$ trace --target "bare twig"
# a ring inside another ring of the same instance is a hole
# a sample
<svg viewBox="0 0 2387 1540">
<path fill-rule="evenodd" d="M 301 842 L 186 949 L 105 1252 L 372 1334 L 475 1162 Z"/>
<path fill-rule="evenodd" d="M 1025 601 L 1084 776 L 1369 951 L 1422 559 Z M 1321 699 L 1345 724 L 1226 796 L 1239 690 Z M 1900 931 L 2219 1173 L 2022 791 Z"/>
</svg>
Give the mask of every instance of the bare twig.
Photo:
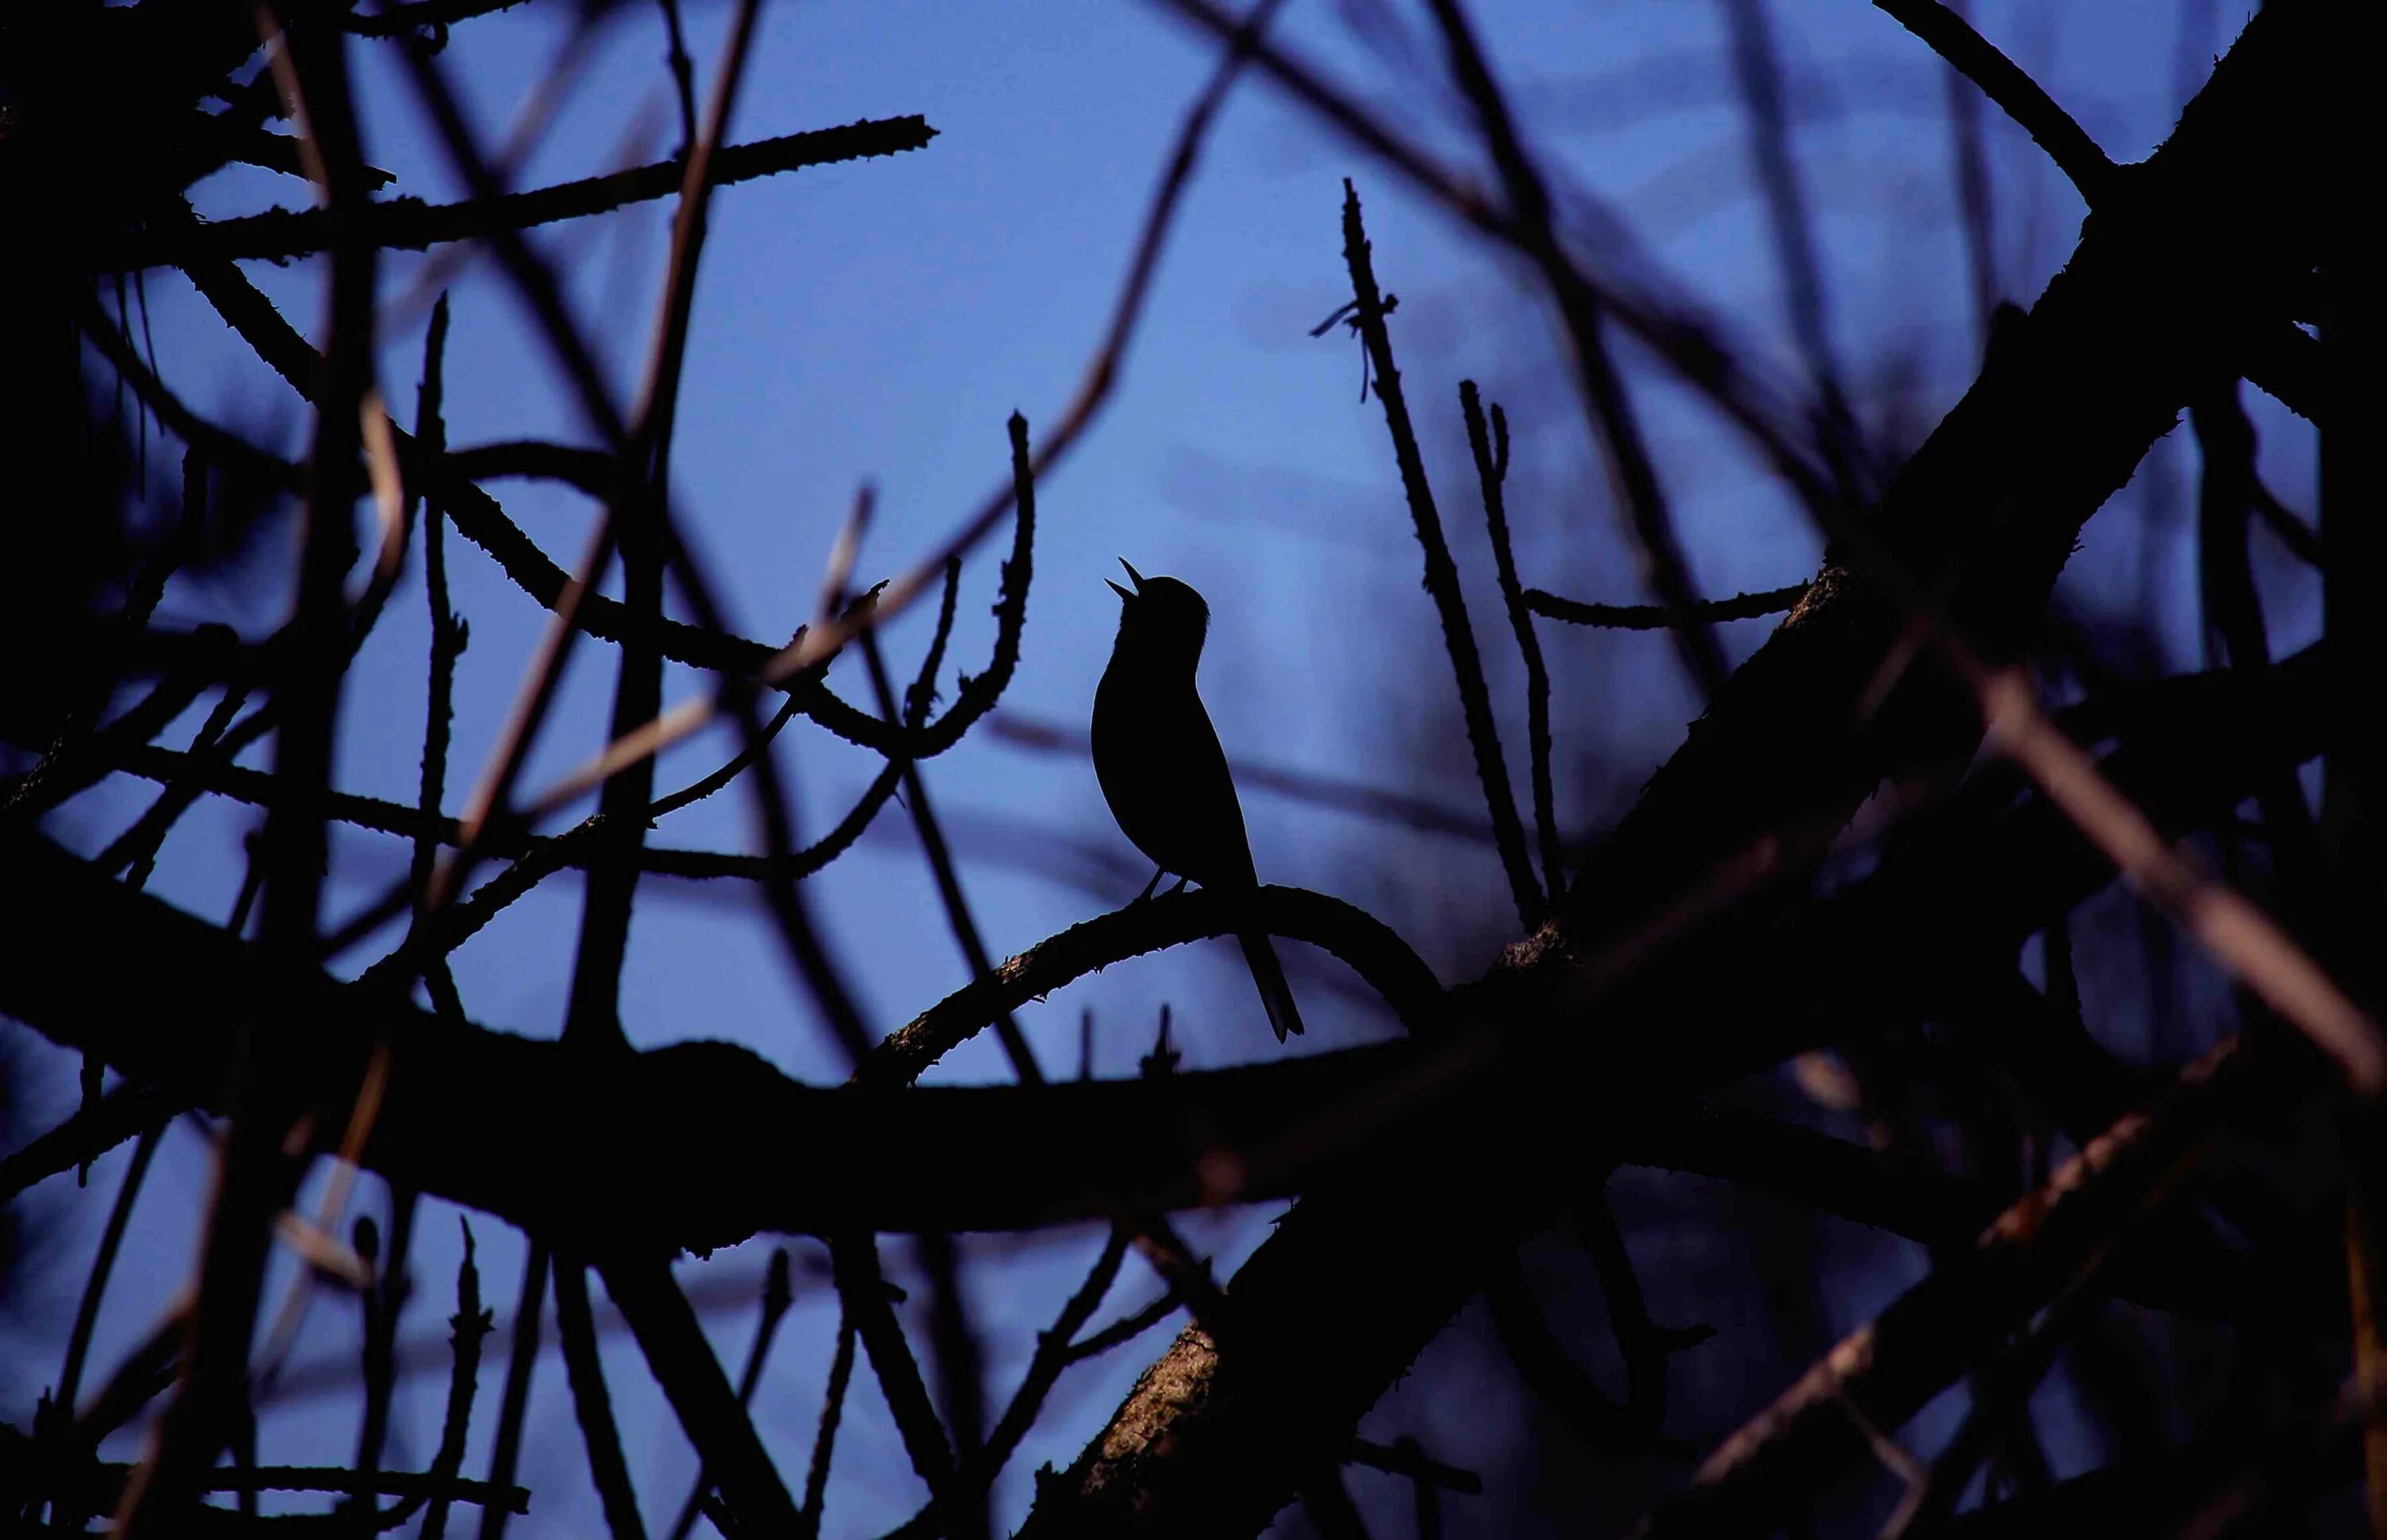
<svg viewBox="0 0 2387 1540">
<path fill-rule="evenodd" d="M 96 1101 L 81 1107 L 59 1125 L 0 1159 L 0 1204 L 5 1204 L 28 1188 L 59 1172 L 83 1167 L 150 1128 L 175 1110 L 153 1090 L 121 1084 Z"/>
<path fill-rule="evenodd" d="M 527 1253 L 512 1328 L 512 1344 L 487 1479 L 495 1487 L 510 1484 L 516 1468 L 532 1376 L 539 1350 L 539 1326 L 552 1260 L 548 1245 L 534 1239 Z M 481 1540 L 501 1540 L 507 1523 L 504 1509 L 485 1509 L 480 1533 Z"/>
<path fill-rule="evenodd" d="M 445 242 L 486 239 L 499 231 L 518 231 L 559 221 L 588 217 L 680 192 L 685 162 L 676 158 L 563 184 L 436 206 L 406 196 L 371 203 L 362 223 L 366 239 L 385 250 L 423 250 Z M 264 259 L 281 263 L 324 249 L 330 237 L 322 211 L 273 211 L 136 236 L 95 255 L 96 271 L 183 265 L 197 259 Z M 714 185 L 720 186 L 818 165 L 895 155 L 926 147 L 938 133 L 917 115 L 877 120 L 725 147 L 714 156 Z"/>
<path fill-rule="evenodd" d="M 1471 1495 L 1481 1495 L 1484 1490 L 1483 1479 L 1476 1472 L 1425 1458 L 1413 1440 L 1405 1438 L 1391 1447 L 1355 1438 L 1346 1451 L 1346 1462 L 1409 1478 L 1420 1484 Z"/>
<path fill-rule="evenodd" d="M 614 1540 L 643 1540 L 645 1533 L 598 1353 L 590 1314 L 586 1266 L 577 1260 L 559 1254 L 552 1260 L 557 1327 L 573 1400 L 587 1455 L 590 1472 L 610 1533 Z"/>
<path fill-rule="evenodd" d="M 782 1247 L 775 1249 L 766 1271 L 762 1298 L 762 1306 L 750 1353 L 739 1382 L 737 1397 L 741 1407 L 750 1407 L 777 1330 L 793 1300 L 789 1252 Z M 701 1468 L 696 1483 L 669 1534 L 669 1540 L 686 1540 L 700 1514 L 702 1500 L 713 1485 L 710 1473 Z"/>
<path fill-rule="evenodd" d="M 1562 891 L 1566 881 L 1561 840 L 1555 812 L 1550 764 L 1549 679 L 1543 655 L 1518 579 L 1506 511 L 1504 486 L 1509 460 L 1509 436 L 1506 416 L 1497 402 L 1491 408 L 1491 433 L 1487 438 L 1484 417 L 1474 381 L 1461 382 L 1460 398 L 1484 501 L 1500 589 L 1526 674 L 1532 799 L 1542 863 L 1543 891 L 1553 896 Z"/>
<path fill-rule="evenodd" d="M 1748 117 L 1751 152 L 1771 229 L 1790 327 L 1817 400 L 1817 439 L 1848 503 L 1860 506 L 1873 491 L 1865 450 L 1830 336 L 1830 318 L 1822 264 L 1815 245 L 1815 233 L 1792 146 L 1781 61 L 1774 45 L 1764 0 L 1724 0 L 1739 95 Z"/>
<path fill-rule="evenodd" d="M 1580 397 L 1610 477 L 1612 496 L 1628 521 L 1647 581 L 1672 619 L 1672 631 L 1685 668 L 1703 696 L 1712 696 L 1726 675 L 1722 651 L 1711 629 L 1692 612 L 1696 591 L 1628 391 L 1604 343 L 1600 297 L 1560 246 L 1547 191 L 1459 0 L 1431 0 L 1457 82 L 1474 109 L 1501 180 L 1526 253 L 1540 267 L 1565 327 Z"/>
<path fill-rule="evenodd" d="M 604 1265 L 608 1290 L 621 1306 L 653 1372 L 726 1504 L 744 1526 L 767 1534 L 794 1534 L 800 1527 L 795 1505 L 754 1431 L 741 1397 L 732 1390 L 685 1295 L 660 1254 L 650 1256 L 617 1256 Z"/>
<path fill-rule="evenodd" d="M 959 876 L 928 796 L 924 776 L 916 762 L 903 764 L 904 800 L 933 876 L 951 929 L 975 980 L 991 979 L 994 967 L 960 884 Z M 1010 1009 L 998 1013 L 993 1023 L 1005 1054 L 1021 1084 L 1042 1084 L 1044 1077 L 1025 1037 Z M 907 713 L 899 707 L 875 635 L 866 633 L 861 638 L 865 663 L 883 715 L 896 721 Z M 925 701 L 916 693 L 914 702 L 925 705 Z"/>
<path fill-rule="evenodd" d="M 106 1286 L 112 1271 L 130 1218 L 164 1129 L 165 1119 L 154 1114 L 142 1129 L 105 1227 L 100 1246 L 87 1275 L 69 1336 L 55 1399 L 63 1413 L 71 1416 L 79 1394 L 82 1372 Z"/>
<path fill-rule="evenodd" d="M 1489 701 L 1481 659 L 1473 637 L 1457 573 L 1441 524 L 1392 351 L 1356 189 L 1345 178 L 1343 222 L 1345 259 L 1354 287 L 1358 328 L 1373 363 L 1376 390 L 1391 436 L 1415 533 L 1424 554 L 1424 584 L 1434 604 L 1454 672 L 1469 738 L 1513 902 L 1527 929 L 1539 925 L 1549 901 L 1533 871 Z"/>
<path fill-rule="evenodd" d="M 856 1332 L 851 1321 L 840 1313 L 835 1345 L 808 1469 L 798 1534 L 804 1540 L 817 1540 L 824 1506 L 826 1486 L 855 1357 Z"/>
<path fill-rule="evenodd" d="M 867 1354 L 913 1467 L 935 1497 L 947 1497 L 954 1474 L 954 1452 L 937 1416 L 915 1358 L 890 1303 L 889 1287 L 881 1271 L 875 1238 L 865 1233 L 839 1235 L 830 1241 L 838 1288 L 847 1319 Z"/>
<path fill-rule="evenodd" d="M 2033 78 L 1977 33 L 1962 17 L 1935 0 L 1875 0 L 1875 4 L 1908 29 L 1975 84 L 2044 150 L 2092 206 L 2111 191 L 2116 168 L 2103 151 Z"/>
</svg>

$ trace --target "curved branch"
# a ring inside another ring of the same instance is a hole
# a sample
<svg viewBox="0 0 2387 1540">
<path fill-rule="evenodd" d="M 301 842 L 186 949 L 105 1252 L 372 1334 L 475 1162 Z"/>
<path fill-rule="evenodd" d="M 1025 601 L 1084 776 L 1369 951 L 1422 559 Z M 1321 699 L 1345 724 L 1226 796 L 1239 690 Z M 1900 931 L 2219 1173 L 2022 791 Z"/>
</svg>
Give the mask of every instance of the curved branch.
<svg viewBox="0 0 2387 1540">
<path fill-rule="evenodd" d="M 1440 1026 L 1441 985 L 1396 932 L 1362 910 L 1328 896 L 1295 889 L 1267 886 L 1241 897 L 1199 891 L 1166 895 L 1084 922 L 999 965 L 990 978 L 972 982 L 917 1016 L 880 1043 L 854 1074 L 856 1085 L 906 1085 L 938 1058 L 991 1023 L 998 1015 L 1130 957 L 1200 940 L 1232 935 L 1252 925 L 1272 936 L 1308 941 L 1345 963 L 1393 1008 L 1413 1033 L 1429 1034 Z"/>
<path fill-rule="evenodd" d="M 602 449 L 549 440 L 527 439 L 500 441 L 444 450 L 444 466 L 449 473 L 474 481 L 511 478 L 549 480 L 562 483 L 600 500 L 613 496 L 620 461 Z"/>
<path fill-rule="evenodd" d="M 853 707 L 822 684 L 801 696 L 802 711 L 817 724 L 848 741 L 896 759 L 915 760 L 931 757 L 950 748 L 998 701 L 1016 668 L 1032 567 L 1032 549 L 1036 511 L 1034 479 L 1026 419 L 1015 411 L 1008 423 L 1014 474 L 1015 531 L 1010 555 L 1001 566 L 999 598 L 994 609 L 998 630 L 988 671 L 979 676 L 962 675 L 957 699 L 944 715 L 919 727 L 888 720 Z M 947 562 L 945 571 L 949 590 L 957 570 L 955 561 Z"/>
<path fill-rule="evenodd" d="M 451 1020 L 373 991 L 266 964 L 258 950 L 149 896 L 125 890 L 37 833 L 1 831 L 0 858 L 45 896 L 12 930 L 12 966 L 0 971 L 0 1009 L 68 1046 L 86 1049 L 176 1104 L 221 1110 L 235 1035 L 255 1021 L 307 1022 L 284 1067 L 324 1147 L 337 1142 L 380 1041 L 388 1044 L 383 1104 L 360 1163 L 425 1193 L 488 1211 L 562 1248 L 601 1243 L 616 1256 L 728 1245 L 762 1231 L 811 1234 L 1004 1229 L 1295 1193 L 1331 1160 L 1359 1159 L 1389 1139 L 1453 1071 L 1433 1049 L 1405 1042 L 1166 1079 L 995 1088 L 913 1088 L 895 1095 L 798 1084 L 735 1044 L 694 1041 L 643 1054 L 593 1055 Z M 1017 1001 L 1141 952 L 1250 928 L 1253 900 L 1194 892 L 1155 901 L 1083 926 L 997 971 L 999 991 Z M 1337 901 L 1288 890 L 1261 890 L 1258 922 L 1279 933 L 1332 943 L 1392 994 L 1433 987 L 1431 977 L 1387 930 Z M 983 1024 L 987 992 L 975 987 L 916 1022 L 870 1080 L 879 1084 Z M 107 933 L 145 966 L 92 972 L 71 937 Z M 825 1172 L 840 1180 L 720 1180 L 722 1172 Z M 1338 1137 L 1312 1138 L 1323 1116 Z"/>
<path fill-rule="evenodd" d="M 1901 23 L 1979 89 L 2036 142 L 2093 207 L 2112 187 L 2117 166 L 2076 120 L 2027 73 L 1977 32 L 1963 17 L 1935 0 L 1875 0 L 1875 5 Z"/>
<path fill-rule="evenodd" d="M 225 763 L 209 754 L 139 743 L 114 755 L 108 768 L 143 778 L 228 797 L 249 805 L 271 807 L 278 790 L 268 772 Z M 461 836 L 457 819 L 442 816 L 426 822 L 419 810 L 394 802 L 347 792 L 333 792 L 326 801 L 327 815 L 336 821 L 410 839 L 427 830 L 443 844 L 455 845 Z M 788 858 L 788 876 L 802 878 L 827 865 L 857 839 L 900 784 L 902 762 L 890 762 L 874 779 L 838 825 L 817 841 Z M 696 880 L 725 878 L 762 879 L 774 874 L 769 856 L 649 845 L 636 856 L 642 871 Z M 514 825 L 493 822 L 483 835 L 483 849 L 490 854 L 523 859 L 573 841 L 573 828 L 552 836 L 532 836 Z M 587 868 L 605 858 L 600 851 L 586 847 L 567 849 L 549 869 Z"/>
</svg>

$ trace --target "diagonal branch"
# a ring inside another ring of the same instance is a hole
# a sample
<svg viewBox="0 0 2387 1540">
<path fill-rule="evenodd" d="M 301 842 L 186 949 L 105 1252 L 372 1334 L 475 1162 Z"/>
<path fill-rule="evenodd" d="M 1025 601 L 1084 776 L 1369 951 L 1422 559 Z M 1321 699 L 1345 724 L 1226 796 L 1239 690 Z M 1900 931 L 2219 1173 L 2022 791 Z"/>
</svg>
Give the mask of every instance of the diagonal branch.
<svg viewBox="0 0 2387 1540">
<path fill-rule="evenodd" d="M 1354 287 L 1357 322 L 1373 366 L 1375 391 L 1383 410 L 1413 524 L 1424 558 L 1424 585 L 1433 601 L 1455 675 L 1468 734 L 1512 899 L 1527 928 L 1539 924 L 1551 901 L 1534 877 L 1491 710 L 1481 657 L 1475 643 L 1457 571 L 1445 537 L 1390 345 L 1383 298 L 1375 276 L 1354 184 L 1346 178 L 1343 221 L 1345 255 Z"/>
<path fill-rule="evenodd" d="M 1874 0 L 1876 6 L 1900 22 L 1976 85 L 2034 140 L 2093 207 L 2114 189 L 2118 168 L 2078 123 L 2030 75 L 1977 32 L 1964 18 L 1936 0 Z"/>
<path fill-rule="evenodd" d="M 1711 629 L 1693 612 L 1696 592 L 1665 497 L 1626 387 L 1600 333 L 1604 321 L 1598 295 L 1561 248 L 1549 194 L 1461 6 L 1461 0 L 1431 0 L 1459 87 L 1472 106 L 1500 176 L 1524 250 L 1542 271 L 1566 331 L 1579 395 L 1610 477 L 1613 499 L 1625 515 L 1648 582 L 1673 620 L 1672 632 L 1684 666 L 1703 697 L 1711 697 L 1726 675 L 1722 651 Z"/>
<path fill-rule="evenodd" d="M 367 204 L 359 221 L 362 239 L 385 250 L 413 250 L 598 214 L 677 194 L 682 184 L 683 163 L 676 158 L 629 170 L 542 188 L 436 206 L 405 196 Z M 322 209 L 276 210 L 186 227 L 151 227 L 103 246 L 92 258 L 92 271 L 104 273 L 200 261 L 262 259 L 282 263 L 326 249 L 330 227 Z M 712 183 L 720 186 L 809 167 L 920 150 L 938 133 L 922 117 L 911 115 L 798 133 L 723 148 L 713 157 Z"/>
</svg>

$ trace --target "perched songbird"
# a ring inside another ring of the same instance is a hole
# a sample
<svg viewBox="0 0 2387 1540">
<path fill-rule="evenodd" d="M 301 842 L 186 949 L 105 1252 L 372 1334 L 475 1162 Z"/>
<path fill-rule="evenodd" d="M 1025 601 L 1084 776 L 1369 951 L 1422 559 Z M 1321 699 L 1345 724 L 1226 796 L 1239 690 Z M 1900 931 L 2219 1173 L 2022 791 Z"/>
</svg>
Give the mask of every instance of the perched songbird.
<svg viewBox="0 0 2387 1540">
<path fill-rule="evenodd" d="M 1135 589 L 1110 583 L 1124 603 L 1113 654 L 1097 690 L 1091 730 L 1092 758 L 1105 796 L 1123 833 L 1160 869 L 1215 891 L 1254 890 L 1258 886 L 1244 824 L 1226 760 L 1194 682 L 1208 622 L 1208 607 L 1195 589 L 1173 577 L 1143 578 L 1122 559 Z M 1282 968 L 1267 936 L 1254 931 L 1238 937 L 1279 1041 L 1304 1029 Z"/>
</svg>

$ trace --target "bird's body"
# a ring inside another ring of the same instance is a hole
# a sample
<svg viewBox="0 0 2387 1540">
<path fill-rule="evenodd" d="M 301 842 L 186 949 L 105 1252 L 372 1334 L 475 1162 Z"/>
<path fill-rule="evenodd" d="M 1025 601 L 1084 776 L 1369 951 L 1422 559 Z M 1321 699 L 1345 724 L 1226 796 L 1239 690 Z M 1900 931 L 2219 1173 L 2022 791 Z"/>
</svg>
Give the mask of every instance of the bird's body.
<svg viewBox="0 0 2387 1540">
<path fill-rule="evenodd" d="M 1255 890 L 1258 883 L 1243 817 L 1223 751 L 1195 687 L 1195 673 L 1207 625 L 1207 607 L 1194 588 L 1169 577 L 1141 578 L 1130 568 L 1137 590 L 1118 589 L 1124 600 L 1118 638 L 1096 695 L 1090 738 L 1098 780 L 1121 831 L 1158 867 L 1216 890 Z M 1257 932 L 1238 937 L 1279 1040 L 1304 1029 L 1269 938 Z"/>
</svg>

